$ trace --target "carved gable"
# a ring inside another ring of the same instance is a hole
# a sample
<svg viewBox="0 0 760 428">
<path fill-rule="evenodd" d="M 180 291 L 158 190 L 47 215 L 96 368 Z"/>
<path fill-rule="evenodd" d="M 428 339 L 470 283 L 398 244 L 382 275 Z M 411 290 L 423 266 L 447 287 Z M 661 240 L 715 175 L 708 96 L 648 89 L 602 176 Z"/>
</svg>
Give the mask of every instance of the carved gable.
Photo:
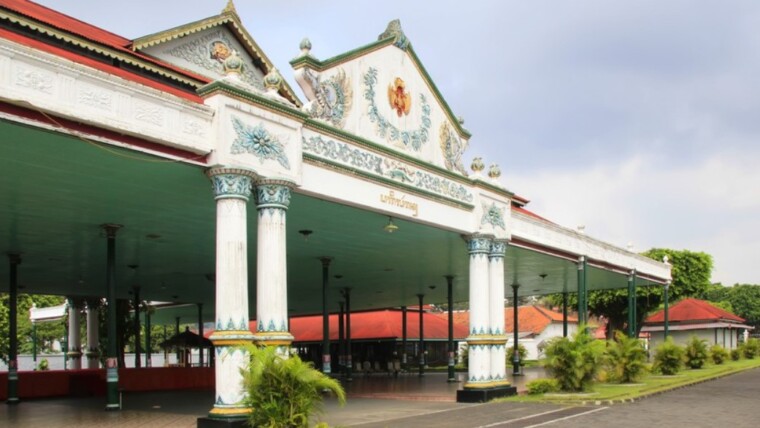
<svg viewBox="0 0 760 428">
<path fill-rule="evenodd" d="M 397 21 L 393 21 L 377 42 L 325 61 L 316 60 L 310 53 L 310 43 L 306 39 L 302 44 L 302 55 L 291 62 L 296 71 L 296 78 L 309 101 L 305 106 L 310 116 L 327 124 L 407 155 L 456 173 L 466 175 L 462 160 L 470 135 L 455 117 L 420 62 Z"/>
</svg>

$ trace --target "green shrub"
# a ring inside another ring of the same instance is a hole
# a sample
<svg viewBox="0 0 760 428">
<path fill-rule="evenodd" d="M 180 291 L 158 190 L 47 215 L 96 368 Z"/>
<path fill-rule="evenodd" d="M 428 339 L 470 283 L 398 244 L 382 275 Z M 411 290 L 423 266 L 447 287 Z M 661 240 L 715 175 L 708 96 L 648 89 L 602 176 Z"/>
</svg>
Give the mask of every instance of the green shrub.
<svg viewBox="0 0 760 428">
<path fill-rule="evenodd" d="M 549 393 L 554 392 L 558 392 L 560 388 L 559 382 L 555 379 L 536 379 L 526 383 L 526 387 L 529 395 L 535 395 Z"/>
<path fill-rule="evenodd" d="M 672 337 L 668 337 L 665 342 L 658 346 L 655 352 L 654 359 L 653 370 L 665 375 L 673 375 L 678 373 L 681 369 L 683 365 L 685 356 L 685 350 L 673 342 Z"/>
<path fill-rule="evenodd" d="M 753 359 L 760 354 L 760 341 L 755 338 L 751 338 L 741 345 L 740 348 L 744 357 L 748 359 Z"/>
<path fill-rule="evenodd" d="M 518 343 L 518 354 L 520 358 L 521 365 L 523 365 L 527 357 L 527 350 L 524 345 Z M 513 364 L 514 346 L 508 346 L 506 351 L 506 362 L 507 366 L 512 366 Z"/>
<path fill-rule="evenodd" d="M 41 371 L 45 371 L 49 370 L 49 363 L 47 359 L 43 358 L 44 359 L 41 359 L 36 369 L 36 370 Z"/>
<path fill-rule="evenodd" d="M 243 376 L 243 383 L 247 396 L 242 402 L 252 410 L 247 423 L 254 427 L 281 428 L 304 428 L 309 426 L 309 416 L 320 413 L 324 390 L 328 390 L 334 392 L 342 406 L 345 402 L 345 392 L 338 382 L 314 368 L 312 363 L 304 362 L 294 355 L 289 358 L 284 358 L 279 355 L 276 347 L 258 347 L 251 345 L 244 347 L 250 354 L 248 368 L 241 369 Z"/>
<path fill-rule="evenodd" d="M 709 357 L 707 345 L 705 340 L 700 339 L 696 336 L 692 335 L 685 347 L 685 351 L 686 365 L 692 369 L 699 369 L 703 367 Z"/>
<path fill-rule="evenodd" d="M 730 357 L 732 361 L 737 361 L 741 359 L 742 354 L 741 349 L 734 349 L 730 351 Z"/>
<path fill-rule="evenodd" d="M 599 341 L 595 341 L 586 328 L 582 326 L 572 338 L 558 337 L 550 340 L 545 351 L 546 356 L 545 367 L 552 377 L 558 381 L 561 390 L 573 392 L 587 390 L 598 370 L 604 344 Z"/>
<path fill-rule="evenodd" d="M 636 382 L 642 375 L 646 373 L 646 362 L 647 358 L 646 351 L 641 343 L 638 339 L 629 337 L 622 332 L 616 331 L 614 341 L 609 343 L 604 355 L 604 364 L 607 373 L 606 380 L 611 382 L 626 383 Z"/>
<path fill-rule="evenodd" d="M 716 344 L 710 348 L 710 358 L 714 364 L 719 365 L 724 363 L 729 357 L 729 352 L 724 348 L 720 345 Z"/>
</svg>

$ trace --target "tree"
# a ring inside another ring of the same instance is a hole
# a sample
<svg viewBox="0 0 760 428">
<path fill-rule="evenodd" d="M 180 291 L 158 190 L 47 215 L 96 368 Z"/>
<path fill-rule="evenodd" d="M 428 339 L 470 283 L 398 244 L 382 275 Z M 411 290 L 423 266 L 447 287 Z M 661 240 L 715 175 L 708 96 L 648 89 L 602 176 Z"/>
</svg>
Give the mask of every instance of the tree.
<svg viewBox="0 0 760 428">
<path fill-rule="evenodd" d="M 745 319 L 748 324 L 760 329 L 760 285 L 738 284 L 732 287 L 724 287 L 724 298 L 719 301 L 729 303 L 735 314 Z"/>
<path fill-rule="evenodd" d="M 706 292 L 710 286 L 710 278 L 713 265 L 712 257 L 705 253 L 686 250 L 677 250 L 653 248 L 642 254 L 660 262 L 667 255 L 672 268 L 672 282 L 669 292 L 669 299 L 673 301 L 687 297 L 700 296 Z M 617 330 L 624 330 L 628 317 L 628 289 L 618 289 L 616 290 L 606 290 L 590 291 L 588 302 L 589 311 L 592 315 L 604 317 L 608 320 L 607 333 L 607 338 L 612 339 L 613 332 Z M 652 287 L 637 287 L 636 294 L 637 316 L 636 325 L 639 332 L 643 320 L 652 311 L 658 308 L 663 302 L 663 287 L 659 286 Z M 551 295 L 547 300 L 554 306 L 561 305 L 563 295 Z M 577 306 L 577 296 L 573 294 L 569 298 L 570 305 Z"/>
<path fill-rule="evenodd" d="M 32 325 L 29 311 L 33 304 L 38 308 L 56 306 L 62 304 L 66 298 L 59 296 L 18 294 L 17 299 L 17 333 L 19 353 L 31 353 L 33 345 Z M 52 352 L 53 343 L 57 340 L 61 340 L 65 333 L 65 321 L 55 322 L 38 323 L 37 328 L 37 348 L 39 353 Z M 0 294 L 0 358 L 7 364 L 9 349 L 9 294 Z"/>
</svg>

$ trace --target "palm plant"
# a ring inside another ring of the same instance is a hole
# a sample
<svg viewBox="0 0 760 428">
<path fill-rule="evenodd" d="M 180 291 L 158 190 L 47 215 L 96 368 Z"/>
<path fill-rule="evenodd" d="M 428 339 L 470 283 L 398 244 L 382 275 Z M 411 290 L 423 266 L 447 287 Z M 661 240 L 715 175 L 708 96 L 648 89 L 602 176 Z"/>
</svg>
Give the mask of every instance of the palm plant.
<svg viewBox="0 0 760 428">
<path fill-rule="evenodd" d="M 251 354 L 248 368 L 242 369 L 244 387 L 247 393 L 244 404 L 252 409 L 248 422 L 252 427 L 285 428 L 304 428 L 309 426 L 309 417 L 322 412 L 323 391 L 331 391 L 336 395 L 341 405 L 345 403 L 345 392 L 338 382 L 314 368 L 312 363 L 302 361 L 298 356 L 284 357 L 277 353 L 277 347 L 260 347 L 249 345 L 244 348 Z"/>
<path fill-rule="evenodd" d="M 572 339 L 561 337 L 552 339 L 547 346 L 545 351 L 546 357 L 545 366 L 548 371 L 559 383 L 561 390 L 575 392 L 588 389 L 598 370 L 603 343 L 594 340 L 585 327 L 580 327 Z"/>
<path fill-rule="evenodd" d="M 713 363 L 717 365 L 723 364 L 729 357 L 729 352 L 719 344 L 714 344 L 710 349 L 710 357 Z"/>
<path fill-rule="evenodd" d="M 705 340 L 701 339 L 694 335 L 692 335 L 689 341 L 686 345 L 685 352 L 686 364 L 692 369 L 698 369 L 703 367 L 709 357 L 707 344 Z"/>
<path fill-rule="evenodd" d="M 631 383 L 637 381 L 646 371 L 646 362 L 647 356 L 644 348 L 638 339 L 629 337 L 620 331 L 615 331 L 615 339 L 606 350 L 604 356 L 604 361 L 609 374 L 610 380 L 621 383 Z"/>
<path fill-rule="evenodd" d="M 674 375 L 679 372 L 683 365 L 685 353 L 684 349 L 674 343 L 672 337 L 668 337 L 662 344 L 658 346 L 655 352 L 653 370 L 659 372 L 664 375 Z"/>
</svg>

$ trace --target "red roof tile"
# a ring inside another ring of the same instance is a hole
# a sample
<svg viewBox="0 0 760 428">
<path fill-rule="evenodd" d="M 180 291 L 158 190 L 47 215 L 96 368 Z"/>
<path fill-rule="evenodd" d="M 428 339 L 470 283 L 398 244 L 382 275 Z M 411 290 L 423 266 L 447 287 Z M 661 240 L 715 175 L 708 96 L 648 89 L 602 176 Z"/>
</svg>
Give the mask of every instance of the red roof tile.
<svg viewBox="0 0 760 428">
<path fill-rule="evenodd" d="M 717 321 L 718 320 L 728 320 L 743 323 L 744 319 L 713 305 L 706 301 L 692 298 L 687 298 L 670 307 L 669 310 L 669 322 Z M 644 323 L 664 323 L 664 309 L 647 318 Z"/>
<path fill-rule="evenodd" d="M 518 309 L 518 332 L 530 332 L 533 334 L 540 334 L 551 322 L 562 322 L 563 318 L 562 313 L 557 312 L 547 308 L 534 305 L 528 306 L 520 306 Z M 469 311 L 458 311 L 454 313 L 454 321 L 455 325 L 461 325 L 469 328 Z M 514 314 L 513 308 L 507 307 L 505 310 L 505 331 L 509 333 L 514 332 L 513 314 Z M 568 323 L 578 323 L 577 317 L 568 315 Z"/>
<path fill-rule="evenodd" d="M 355 312 L 351 313 L 351 320 L 352 340 L 387 339 L 399 339 L 403 338 L 402 321 L 402 311 L 395 309 L 386 309 L 377 311 Z M 290 332 L 294 337 L 296 342 L 320 342 L 322 338 L 322 315 L 311 315 L 291 318 Z M 432 339 L 444 340 L 448 338 L 448 323 L 446 314 L 423 312 L 423 334 L 425 339 Z M 419 340 L 419 311 L 407 311 L 407 340 Z M 338 340 L 338 314 L 329 314 L 330 340 Z M 458 340 L 464 339 L 468 334 L 468 327 L 454 324 L 454 338 Z M 252 332 L 256 332 L 256 321 L 251 321 L 249 327 Z M 211 330 L 206 336 L 210 336 Z"/>
</svg>

